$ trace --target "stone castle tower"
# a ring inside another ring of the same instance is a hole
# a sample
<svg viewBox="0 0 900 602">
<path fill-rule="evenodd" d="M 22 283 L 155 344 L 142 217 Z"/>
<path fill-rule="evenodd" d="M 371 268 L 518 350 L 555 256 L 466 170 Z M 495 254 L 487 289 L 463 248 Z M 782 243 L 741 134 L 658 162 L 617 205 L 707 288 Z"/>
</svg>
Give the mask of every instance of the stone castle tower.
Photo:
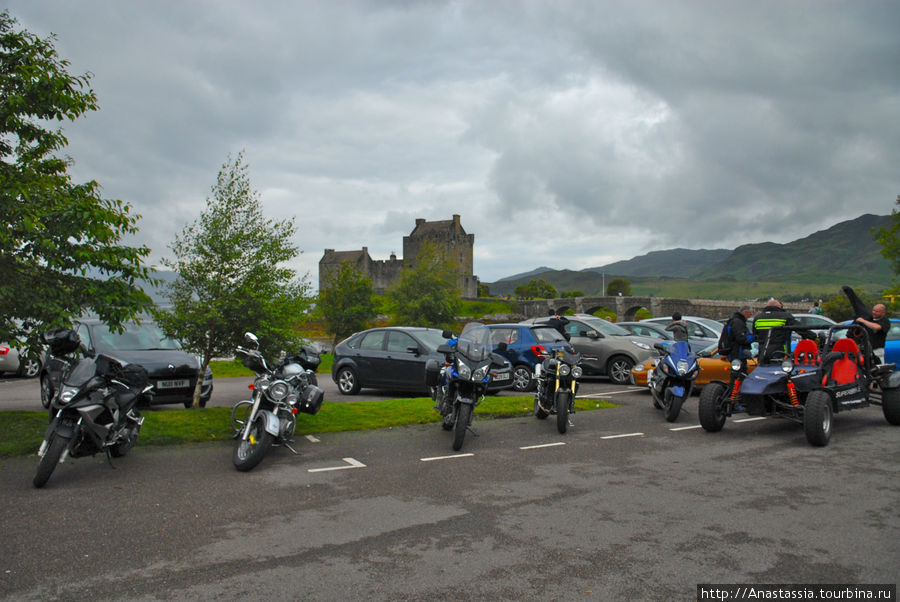
<svg viewBox="0 0 900 602">
<path fill-rule="evenodd" d="M 417 260 L 424 244 L 429 244 L 455 262 L 458 271 L 457 286 L 463 298 L 476 298 L 478 291 L 478 279 L 473 273 L 473 258 L 474 234 L 467 234 L 460 224 L 460 215 L 453 215 L 452 220 L 429 222 L 422 218 L 416 219 L 416 225 L 410 235 L 403 238 L 403 259 L 398 259 L 394 253 L 388 260 L 373 260 L 370 256 L 367 247 L 353 251 L 336 251 L 332 249 L 326 249 L 319 263 L 319 290 L 323 289 L 330 274 L 344 263 L 352 262 L 359 271 L 371 279 L 376 294 L 383 294 L 398 281 L 404 268 L 416 268 Z"/>
</svg>

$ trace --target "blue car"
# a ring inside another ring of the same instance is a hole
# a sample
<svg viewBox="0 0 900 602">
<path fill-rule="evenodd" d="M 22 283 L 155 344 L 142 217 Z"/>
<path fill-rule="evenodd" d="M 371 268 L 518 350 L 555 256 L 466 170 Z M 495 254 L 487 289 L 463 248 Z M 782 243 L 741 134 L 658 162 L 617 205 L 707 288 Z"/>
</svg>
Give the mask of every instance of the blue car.
<svg viewBox="0 0 900 602">
<path fill-rule="evenodd" d="M 900 319 L 895 319 L 890 319 L 891 327 L 886 337 L 885 350 L 885 363 L 893 363 L 900 367 Z"/>
<path fill-rule="evenodd" d="M 535 386 L 534 377 L 535 365 L 539 363 L 549 354 L 561 349 L 574 353 L 574 350 L 561 333 L 550 327 L 531 324 L 489 324 L 485 326 L 491 330 L 491 341 L 494 347 L 493 351 L 505 357 L 512 364 L 513 376 L 512 388 L 519 392 L 531 391 Z M 497 347 L 501 343 L 506 343 L 506 349 L 502 350 Z"/>
</svg>

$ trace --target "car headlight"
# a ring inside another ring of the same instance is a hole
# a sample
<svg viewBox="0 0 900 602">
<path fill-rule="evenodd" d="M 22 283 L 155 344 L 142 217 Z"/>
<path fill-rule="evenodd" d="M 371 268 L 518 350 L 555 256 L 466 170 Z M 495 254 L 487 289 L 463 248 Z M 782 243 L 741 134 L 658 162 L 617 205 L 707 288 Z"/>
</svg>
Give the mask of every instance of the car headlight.
<svg viewBox="0 0 900 602">
<path fill-rule="evenodd" d="M 784 372 L 789 374 L 793 371 L 794 365 L 792 359 L 787 358 L 782 361 L 781 367 Z"/>
<path fill-rule="evenodd" d="M 570 372 L 570 368 L 567 364 L 561 363 L 558 367 L 558 374 L 561 376 L 567 376 Z"/>
<path fill-rule="evenodd" d="M 581 367 L 579 366 L 574 366 L 571 371 L 572 375 L 575 379 L 579 379 L 582 377 L 583 371 Z"/>
<path fill-rule="evenodd" d="M 278 402 L 281 401 L 287 397 L 290 391 L 290 387 L 285 381 L 279 380 L 271 384 L 267 390 L 267 394 L 271 400 Z"/>
<path fill-rule="evenodd" d="M 631 340 L 630 342 L 636 346 L 642 349 L 649 350 L 651 349 L 650 345 L 647 344 L 639 341 Z"/>
</svg>

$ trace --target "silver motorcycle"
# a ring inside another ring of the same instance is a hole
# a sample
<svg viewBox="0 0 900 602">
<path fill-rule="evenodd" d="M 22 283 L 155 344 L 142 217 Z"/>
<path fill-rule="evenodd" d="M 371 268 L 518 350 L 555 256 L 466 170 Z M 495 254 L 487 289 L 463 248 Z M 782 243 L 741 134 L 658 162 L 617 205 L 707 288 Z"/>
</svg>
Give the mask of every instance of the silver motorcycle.
<svg viewBox="0 0 900 602">
<path fill-rule="evenodd" d="M 254 371 L 256 377 L 252 386 L 252 399 L 238 402 L 233 406 L 230 419 L 234 436 L 237 440 L 233 454 L 233 465 L 240 471 L 248 471 L 259 464 L 272 445 L 283 445 L 296 454 L 292 446 L 298 412 L 315 415 L 323 404 L 324 392 L 315 384 L 315 373 L 313 368 L 306 367 L 297 355 L 289 354 L 271 367 L 258 349 L 258 338 L 248 331 L 245 335 L 245 343 L 253 348 L 240 346 L 235 349 L 244 366 Z"/>
</svg>

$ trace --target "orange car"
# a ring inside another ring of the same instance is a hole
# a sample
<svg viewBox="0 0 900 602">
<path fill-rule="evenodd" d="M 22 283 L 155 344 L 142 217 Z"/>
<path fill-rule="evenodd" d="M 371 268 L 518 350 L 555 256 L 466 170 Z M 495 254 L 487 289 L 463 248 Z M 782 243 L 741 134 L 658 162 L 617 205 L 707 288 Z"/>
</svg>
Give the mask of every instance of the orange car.
<svg viewBox="0 0 900 602">
<path fill-rule="evenodd" d="M 717 345 L 713 344 L 697 353 L 700 370 L 694 384 L 696 391 L 715 380 L 728 382 L 730 378 L 730 363 L 724 356 L 716 355 Z M 636 386 L 647 386 L 650 374 L 656 367 L 659 357 L 653 357 L 642 363 L 635 364 L 631 371 L 632 378 Z M 748 359 L 748 373 L 757 367 L 757 359 Z"/>
</svg>

